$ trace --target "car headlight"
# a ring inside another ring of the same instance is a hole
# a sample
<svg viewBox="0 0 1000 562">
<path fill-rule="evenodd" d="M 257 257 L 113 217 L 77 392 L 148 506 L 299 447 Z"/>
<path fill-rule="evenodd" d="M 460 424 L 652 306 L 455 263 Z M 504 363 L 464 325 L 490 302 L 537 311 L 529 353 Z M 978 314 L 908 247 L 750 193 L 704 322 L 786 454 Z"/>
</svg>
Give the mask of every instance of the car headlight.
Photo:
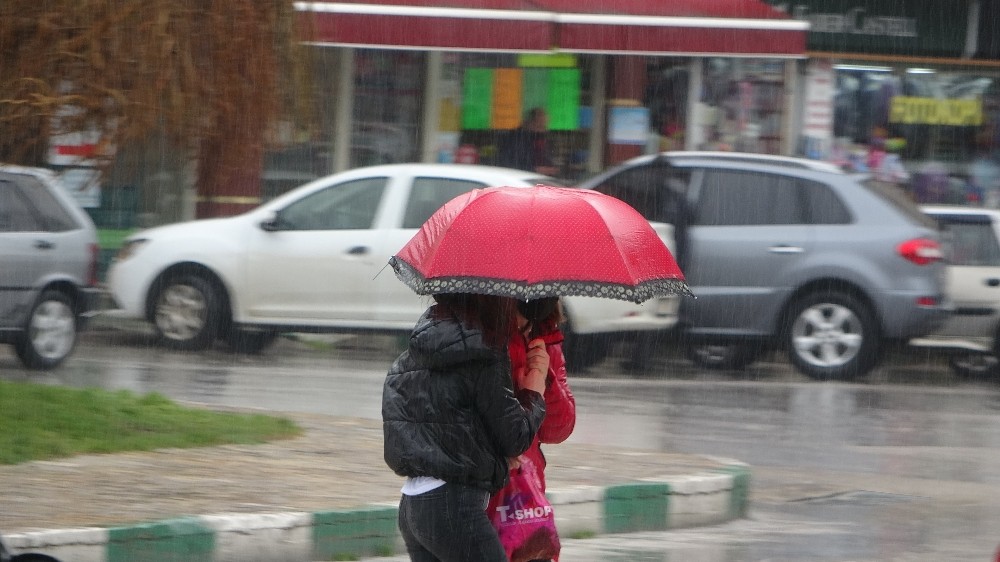
<svg viewBox="0 0 1000 562">
<path fill-rule="evenodd" d="M 126 240 L 116 254 L 114 260 L 117 261 L 123 261 L 131 257 L 137 253 L 139 249 L 148 243 L 149 239 L 139 238 L 137 239 Z"/>
</svg>

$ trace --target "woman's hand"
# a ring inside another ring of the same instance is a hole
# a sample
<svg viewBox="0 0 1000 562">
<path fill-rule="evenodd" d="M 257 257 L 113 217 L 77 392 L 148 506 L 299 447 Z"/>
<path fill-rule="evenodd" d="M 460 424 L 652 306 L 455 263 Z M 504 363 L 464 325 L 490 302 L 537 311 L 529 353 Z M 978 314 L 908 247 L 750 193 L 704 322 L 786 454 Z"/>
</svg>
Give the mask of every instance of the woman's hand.
<svg viewBox="0 0 1000 562">
<path fill-rule="evenodd" d="M 549 356 L 546 350 L 545 342 L 539 338 L 529 341 L 526 356 L 526 367 L 522 375 L 522 379 L 519 383 L 519 388 L 526 388 L 544 395 L 546 378 L 548 373 L 549 361 Z"/>
</svg>

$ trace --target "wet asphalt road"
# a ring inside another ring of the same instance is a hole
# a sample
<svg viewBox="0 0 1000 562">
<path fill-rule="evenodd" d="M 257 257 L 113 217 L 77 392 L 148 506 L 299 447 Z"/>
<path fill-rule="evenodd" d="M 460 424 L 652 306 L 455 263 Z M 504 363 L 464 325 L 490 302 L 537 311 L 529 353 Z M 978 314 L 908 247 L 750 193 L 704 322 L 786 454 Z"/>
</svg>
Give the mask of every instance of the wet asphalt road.
<svg viewBox="0 0 1000 562">
<path fill-rule="evenodd" d="M 752 465 L 752 509 L 749 519 L 711 528 L 566 541 L 564 560 L 680 560 L 773 561 L 990 560 L 1000 540 L 1000 387 L 991 382 L 955 379 L 938 357 L 915 351 L 890 356 L 887 365 L 857 383 L 813 382 L 792 371 L 780 358 L 765 360 L 743 373 L 699 371 L 671 351 L 659 354 L 645 373 L 630 373 L 619 366 L 627 350 L 571 380 L 580 414 L 573 442 L 717 455 L 741 460 Z M 197 354 L 170 352 L 156 347 L 147 333 L 98 329 L 87 334 L 73 358 L 59 370 L 44 374 L 23 372 L 7 349 L 0 347 L 0 378 L 162 393 L 175 399 L 221 405 L 378 418 L 382 375 L 397 351 L 393 338 L 317 338 L 306 341 L 285 339 L 260 356 L 237 356 L 221 348 Z"/>
</svg>

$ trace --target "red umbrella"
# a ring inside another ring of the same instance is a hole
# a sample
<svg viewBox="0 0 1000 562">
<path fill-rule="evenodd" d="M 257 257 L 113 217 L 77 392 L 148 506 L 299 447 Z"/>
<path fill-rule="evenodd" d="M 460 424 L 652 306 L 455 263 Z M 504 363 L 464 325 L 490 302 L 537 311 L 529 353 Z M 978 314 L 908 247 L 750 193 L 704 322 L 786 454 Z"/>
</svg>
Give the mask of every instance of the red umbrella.
<svg viewBox="0 0 1000 562">
<path fill-rule="evenodd" d="M 651 225 L 636 210 L 620 200 L 591 190 L 542 186 L 529 187 L 495 187 L 471 191 L 449 201 L 426 221 L 416 235 L 389 261 L 399 278 L 418 294 L 455 293 L 461 292 L 500 295 L 526 300 L 550 296 L 592 296 L 639 302 L 667 294 L 691 294 L 677 263 Z"/>
</svg>

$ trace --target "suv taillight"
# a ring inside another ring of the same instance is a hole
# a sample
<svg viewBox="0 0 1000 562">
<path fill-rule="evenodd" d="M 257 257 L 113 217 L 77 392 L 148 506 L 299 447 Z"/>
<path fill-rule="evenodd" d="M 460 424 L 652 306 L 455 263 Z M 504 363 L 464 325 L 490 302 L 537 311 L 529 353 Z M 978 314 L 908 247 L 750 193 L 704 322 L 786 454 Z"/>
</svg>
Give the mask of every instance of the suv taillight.
<svg viewBox="0 0 1000 562">
<path fill-rule="evenodd" d="M 904 258 L 918 265 L 926 265 L 944 258 L 939 243 L 933 240 L 922 238 L 917 238 L 900 243 L 897 247 L 897 252 Z"/>
<path fill-rule="evenodd" d="M 90 244 L 90 260 L 88 270 L 87 282 L 88 286 L 94 287 L 99 284 L 98 273 L 98 266 L 100 249 L 98 244 Z"/>
</svg>

